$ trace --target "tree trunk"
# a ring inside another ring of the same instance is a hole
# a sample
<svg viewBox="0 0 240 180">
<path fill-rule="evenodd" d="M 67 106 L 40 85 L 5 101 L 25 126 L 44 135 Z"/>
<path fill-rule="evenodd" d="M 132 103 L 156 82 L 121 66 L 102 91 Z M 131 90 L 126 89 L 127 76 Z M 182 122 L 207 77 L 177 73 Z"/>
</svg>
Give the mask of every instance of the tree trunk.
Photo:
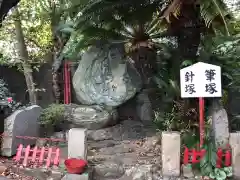
<svg viewBox="0 0 240 180">
<path fill-rule="evenodd" d="M 150 47 L 139 47 L 132 52 L 131 57 L 133 59 L 135 67 L 139 73 L 143 82 L 143 89 L 148 88 L 152 86 L 152 79 L 155 74 L 157 70 L 156 55 L 156 51 L 153 49 L 148 48 Z"/>
<path fill-rule="evenodd" d="M 62 67 L 63 62 L 63 58 L 61 57 L 61 53 L 67 41 L 68 40 L 61 37 L 61 36 L 57 34 L 58 33 L 54 30 L 56 26 L 55 24 L 54 26 L 54 22 L 52 22 L 52 26 L 53 42 L 53 51 L 52 49 L 53 55 L 53 59 L 52 72 L 52 76 L 53 92 L 55 97 L 55 101 L 56 103 L 60 103 L 61 101 L 61 97 L 62 93 L 60 81 L 61 81 L 60 72 L 59 73 L 61 65 Z"/>
<path fill-rule="evenodd" d="M 29 63 L 29 58 L 27 49 L 24 38 L 21 22 L 20 18 L 20 14 L 17 8 L 15 10 L 14 24 L 15 26 L 17 45 L 19 53 L 20 59 L 22 63 L 24 74 L 28 90 L 30 102 L 32 104 L 37 104 L 37 96 L 35 88 L 35 84 L 33 78 L 31 65 Z"/>
<path fill-rule="evenodd" d="M 182 62 L 186 60 L 196 61 L 197 57 L 197 53 L 200 42 L 202 27 L 202 21 L 200 13 L 200 7 L 192 3 L 188 4 L 187 1 L 185 5 L 184 2 L 181 6 L 181 15 L 177 18 L 179 19 L 173 19 L 171 24 L 169 30 L 173 36 L 177 37 L 178 43 L 178 51 L 176 55 L 176 58 L 172 59 L 175 61 L 172 64 L 172 70 L 174 77 L 174 79 L 180 82 L 180 73 L 179 73 L 181 66 Z"/>
<path fill-rule="evenodd" d="M 172 65 L 172 71 L 171 71 L 174 79 L 179 85 L 180 87 L 180 71 L 182 63 L 186 60 L 191 60 L 194 64 L 197 60 L 197 52 L 200 44 L 202 27 L 202 21 L 200 13 L 200 6 L 197 5 L 192 3 L 188 3 L 187 1 L 181 5 L 181 12 L 182 12 L 178 19 L 176 19 L 171 28 L 174 29 L 174 34 L 177 38 L 178 42 L 178 49 L 173 60 Z M 184 114 L 187 114 L 187 112 L 191 109 L 197 109 L 198 105 L 197 105 L 195 100 L 193 99 L 184 99 L 183 105 L 185 110 L 184 109 Z M 179 101 L 178 97 L 176 97 L 176 100 Z M 182 117 L 183 119 L 185 115 Z"/>
<path fill-rule="evenodd" d="M 157 58 L 155 49 L 144 46 L 145 47 L 141 46 L 137 48 L 132 52 L 131 57 L 133 59 L 135 67 L 139 73 L 140 74 L 143 85 L 142 90 L 135 98 L 136 104 L 135 106 L 136 110 L 135 114 L 137 114 L 139 120 L 140 120 L 146 125 L 148 125 L 152 123 L 153 115 L 153 111 L 156 107 L 157 103 L 158 105 L 156 94 L 157 87 L 153 80 L 153 78 L 156 74 L 157 70 L 157 61 L 156 63 Z"/>
<path fill-rule="evenodd" d="M 59 83 L 59 73 L 55 71 L 53 71 L 52 74 L 52 80 L 53 88 L 53 92 L 55 99 L 55 103 L 59 104 L 61 99 L 61 89 Z"/>
<path fill-rule="evenodd" d="M 63 61 L 59 60 L 59 55 L 61 52 L 61 47 L 59 42 L 58 41 L 56 33 L 54 30 L 54 27 L 52 27 L 53 42 L 53 46 L 52 50 L 53 56 L 52 73 L 52 78 L 53 92 L 55 99 L 55 103 L 60 103 L 61 101 L 61 95 L 62 93 L 60 83 L 60 75 L 59 70 L 62 64 L 62 62 Z"/>
<path fill-rule="evenodd" d="M 66 42 L 56 30 L 60 21 L 60 17 L 58 16 L 56 17 L 54 13 L 52 14 L 50 14 L 51 22 L 52 40 L 53 45 L 52 48 L 53 61 L 52 68 L 52 78 L 53 92 L 55 99 L 55 103 L 59 103 L 61 102 L 61 98 L 62 92 L 60 81 L 61 81 L 60 74 L 59 70 L 62 64 L 62 59 L 60 56 L 62 51 L 64 47 Z M 55 2 L 51 0 L 50 5 L 51 3 L 52 12 L 55 12 L 56 6 Z"/>
</svg>

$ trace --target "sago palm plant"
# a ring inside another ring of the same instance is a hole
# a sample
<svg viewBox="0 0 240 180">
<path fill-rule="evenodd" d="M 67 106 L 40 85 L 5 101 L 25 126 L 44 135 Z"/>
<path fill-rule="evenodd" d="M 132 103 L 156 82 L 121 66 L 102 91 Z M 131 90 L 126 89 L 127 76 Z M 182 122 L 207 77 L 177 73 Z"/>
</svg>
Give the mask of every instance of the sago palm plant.
<svg viewBox="0 0 240 180">
<path fill-rule="evenodd" d="M 128 2 L 122 0 L 118 1 L 99 1 L 87 4 L 81 13 L 83 14 L 76 18 L 77 23 L 75 27 L 78 33 L 72 35 L 81 34 L 82 37 L 76 48 L 77 52 L 81 48 L 90 46 L 97 40 L 106 40 L 115 43 L 124 43 L 128 54 L 132 57 L 138 70 L 142 77 L 144 84 L 148 84 L 149 78 L 153 76 L 156 65 L 156 52 L 155 48 L 160 45 L 157 40 L 166 35 L 163 30 L 166 30 L 162 24 L 159 15 L 159 11 L 158 7 L 160 6 L 158 1 L 147 2 L 144 0 L 140 0 L 140 2 L 136 2 L 132 1 Z"/>
<path fill-rule="evenodd" d="M 174 72 L 178 73 L 181 62 L 186 59 L 192 59 L 196 58 L 196 54 L 199 46 L 201 33 L 206 32 L 208 28 L 213 30 L 218 24 L 225 28 L 226 33 L 229 34 L 226 18 L 228 11 L 222 0 L 201 0 L 203 1 L 191 0 L 133 0 L 128 1 L 122 0 L 107 0 L 87 1 L 76 3 L 68 10 L 75 12 L 75 21 L 76 23 L 75 28 L 78 33 L 72 34 L 75 36 L 81 34 L 80 42 L 79 40 L 75 48 L 78 52 L 81 48 L 90 46 L 95 40 L 102 39 L 123 42 L 128 46 L 129 54 L 134 61 L 136 66 L 146 83 L 155 71 L 156 49 L 159 44 L 159 38 L 166 36 L 170 36 L 174 37 L 178 40 L 179 60 L 174 63 Z"/>
</svg>

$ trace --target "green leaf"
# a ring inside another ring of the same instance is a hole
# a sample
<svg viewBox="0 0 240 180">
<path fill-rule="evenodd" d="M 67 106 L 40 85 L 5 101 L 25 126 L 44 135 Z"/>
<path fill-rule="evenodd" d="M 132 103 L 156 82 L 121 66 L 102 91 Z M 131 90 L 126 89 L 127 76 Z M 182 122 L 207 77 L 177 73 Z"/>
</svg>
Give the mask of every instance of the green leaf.
<svg viewBox="0 0 240 180">
<path fill-rule="evenodd" d="M 209 176 L 211 179 L 215 179 L 215 175 L 214 172 L 211 172 L 209 175 Z"/>
<path fill-rule="evenodd" d="M 214 172 L 215 174 L 215 178 L 218 180 L 224 180 L 228 177 L 227 176 L 223 169 L 221 169 L 215 168 Z"/>
<path fill-rule="evenodd" d="M 211 160 L 211 164 L 214 168 L 216 166 L 217 156 L 216 151 L 214 145 L 215 144 L 211 144 L 209 145 L 211 149 L 209 151 L 209 155 Z"/>
<path fill-rule="evenodd" d="M 193 64 L 194 63 L 190 60 L 187 60 L 183 61 L 181 65 L 184 66 L 188 66 Z"/>
<path fill-rule="evenodd" d="M 192 169 L 192 164 L 188 164 L 184 166 L 188 167 L 186 168 Z"/>
<path fill-rule="evenodd" d="M 60 30 L 60 31 L 64 33 L 73 33 L 74 31 L 74 29 L 69 27 L 67 27 Z"/>
<path fill-rule="evenodd" d="M 208 176 L 210 172 L 211 173 L 213 170 L 212 166 L 208 164 L 205 164 L 207 165 L 201 168 L 201 173 L 206 176 L 207 174 Z"/>
<path fill-rule="evenodd" d="M 229 74 L 225 72 L 226 73 L 222 73 L 222 75 L 227 77 L 228 79 L 233 80 L 233 77 Z"/>
<path fill-rule="evenodd" d="M 233 175 L 232 171 L 232 167 L 224 167 L 223 169 L 225 172 L 227 176 L 228 177 L 232 177 Z"/>
</svg>

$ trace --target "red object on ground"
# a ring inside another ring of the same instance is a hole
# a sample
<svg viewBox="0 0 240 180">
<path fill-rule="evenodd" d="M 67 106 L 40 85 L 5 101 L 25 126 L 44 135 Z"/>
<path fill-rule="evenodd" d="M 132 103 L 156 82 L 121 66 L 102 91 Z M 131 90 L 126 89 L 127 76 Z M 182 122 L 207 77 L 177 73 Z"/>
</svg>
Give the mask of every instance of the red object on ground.
<svg viewBox="0 0 240 180">
<path fill-rule="evenodd" d="M 87 165 L 87 162 L 85 160 L 73 158 L 72 158 L 65 160 L 65 162 L 64 163 L 68 172 L 68 173 L 75 174 L 79 174 L 83 173 L 84 169 Z"/>
<path fill-rule="evenodd" d="M 222 168 L 223 164 L 226 168 L 227 167 L 231 166 L 231 152 L 230 150 L 226 150 L 224 153 L 222 149 L 218 149 L 217 154 L 217 158 L 216 167 L 218 168 Z"/>
<path fill-rule="evenodd" d="M 200 162 L 200 161 L 204 156 L 206 152 L 206 150 L 205 149 L 197 150 L 195 149 L 189 150 L 186 146 L 184 152 L 184 157 L 183 162 L 185 165 L 190 163 L 195 164 Z"/>
</svg>

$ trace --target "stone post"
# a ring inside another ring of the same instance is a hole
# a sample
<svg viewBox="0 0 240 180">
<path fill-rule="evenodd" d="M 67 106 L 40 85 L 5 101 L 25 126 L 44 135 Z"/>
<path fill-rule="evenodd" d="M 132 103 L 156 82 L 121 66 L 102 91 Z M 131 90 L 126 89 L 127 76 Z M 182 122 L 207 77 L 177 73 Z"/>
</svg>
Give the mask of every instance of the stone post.
<svg viewBox="0 0 240 180">
<path fill-rule="evenodd" d="M 181 144 L 180 133 L 178 132 L 162 132 L 162 173 L 164 177 L 176 177 L 180 176 L 180 148 Z"/>
<path fill-rule="evenodd" d="M 71 129 L 70 128 L 68 135 L 68 158 L 81 158 L 85 160 L 87 159 L 87 129 L 75 128 Z"/>
<path fill-rule="evenodd" d="M 68 158 L 80 158 L 86 160 L 87 160 L 87 129 L 75 128 L 71 129 L 70 129 L 68 133 Z M 85 174 L 67 174 L 61 179 L 64 180 L 88 180 L 89 178 L 89 174 L 87 173 L 83 173 Z"/>
<path fill-rule="evenodd" d="M 230 133 L 230 137 L 229 142 L 232 149 L 232 159 L 233 175 L 234 179 L 240 179 L 240 132 L 235 132 L 237 133 Z"/>
<path fill-rule="evenodd" d="M 210 116 L 212 117 L 212 124 L 211 131 L 211 135 L 214 141 L 216 148 L 219 148 L 226 149 L 229 142 L 229 125 L 228 118 L 226 110 L 222 107 L 219 101 L 220 100 L 213 100 L 212 109 L 211 107 L 211 112 Z"/>
</svg>

